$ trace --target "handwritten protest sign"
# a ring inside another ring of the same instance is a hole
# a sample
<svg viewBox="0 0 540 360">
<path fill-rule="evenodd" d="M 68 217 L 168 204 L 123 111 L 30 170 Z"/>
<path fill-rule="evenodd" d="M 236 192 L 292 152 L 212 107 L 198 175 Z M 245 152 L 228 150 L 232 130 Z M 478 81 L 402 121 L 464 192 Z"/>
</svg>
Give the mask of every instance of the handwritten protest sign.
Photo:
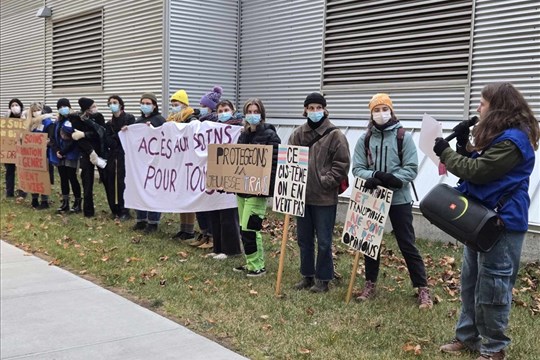
<svg viewBox="0 0 540 360">
<path fill-rule="evenodd" d="M 188 124 L 169 122 L 157 128 L 141 124 L 130 125 L 126 131 L 120 132 L 119 136 L 125 152 L 126 166 L 126 187 L 124 195 L 126 208 L 163 212 L 179 213 L 205 211 L 236 207 L 236 197 L 231 194 L 221 194 L 206 188 L 207 158 L 209 144 L 234 143 L 240 135 L 241 127 L 206 121 L 206 122 L 193 121 Z"/>
<path fill-rule="evenodd" d="M 309 148 L 296 146 L 280 145 L 279 147 L 278 158 L 273 199 L 273 211 L 302 217 L 304 216 L 307 177 L 308 169 L 308 160 Z"/>
<path fill-rule="evenodd" d="M 17 152 L 16 161 L 17 167 L 18 187 L 27 192 L 51 195 L 51 187 L 46 154 L 47 138 L 47 134 L 41 133 L 23 132 L 21 139 L 21 144 L 17 144 Z"/>
<path fill-rule="evenodd" d="M 377 259 L 383 234 L 384 228 L 392 200 L 393 192 L 387 188 L 381 187 L 372 190 L 364 188 L 365 180 L 359 178 L 355 178 L 355 183 L 351 193 L 349 204 L 342 237 L 342 241 L 353 249 L 362 253 L 374 259 Z"/>
<path fill-rule="evenodd" d="M 238 144 L 216 145 L 209 145 L 208 160 L 208 171 L 206 181 L 206 188 L 211 189 L 226 190 L 224 191 L 235 193 L 268 195 L 269 191 L 271 178 L 272 158 L 273 147 L 270 145 L 254 145 Z"/>
<path fill-rule="evenodd" d="M 43 171 L 48 171 L 48 167 L 46 155 L 46 148 L 48 136 L 44 133 L 39 133 L 25 132 L 22 136 L 22 140 L 20 145 L 17 145 L 17 167 L 28 170 Z"/>
<path fill-rule="evenodd" d="M 16 162 L 17 144 L 17 140 L 20 139 L 20 134 L 26 130 L 25 122 L 21 119 L 11 118 L 0 118 L 0 163 L 4 163 L 15 164 Z"/>
</svg>

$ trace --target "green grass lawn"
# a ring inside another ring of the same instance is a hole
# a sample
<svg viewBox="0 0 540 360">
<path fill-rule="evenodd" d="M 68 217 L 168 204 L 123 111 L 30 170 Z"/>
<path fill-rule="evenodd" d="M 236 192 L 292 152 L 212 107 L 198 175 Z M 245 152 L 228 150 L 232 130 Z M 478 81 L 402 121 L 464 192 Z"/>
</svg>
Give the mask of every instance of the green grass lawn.
<svg viewBox="0 0 540 360">
<path fill-rule="evenodd" d="M 265 247 L 268 274 L 260 278 L 247 278 L 231 269 L 244 263 L 242 257 L 219 260 L 204 257 L 207 252 L 170 239 L 178 229 L 178 215 L 168 214 L 164 216 L 158 232 L 150 237 L 131 231 L 132 222 L 122 223 L 111 220 L 101 184 L 96 183 L 96 218 L 87 219 L 80 215 L 55 215 L 59 200 L 59 185 L 54 185 L 52 209 L 39 211 L 31 209 L 29 197 L 22 202 L 4 198 L 4 176 L 2 172 L 1 238 L 56 265 L 82 276 L 166 316 L 209 338 L 252 359 L 456 359 L 438 352 L 439 346 L 453 337 L 453 331 L 459 312 L 459 274 L 461 250 L 452 245 L 419 240 L 418 244 L 426 262 L 429 280 L 436 303 L 432 310 L 422 311 L 418 309 L 407 271 L 392 234 L 386 234 L 377 296 L 372 302 L 344 304 L 354 255 L 338 242 L 341 227 L 336 227 L 336 270 L 343 278 L 334 282 L 329 293 L 320 295 L 290 289 L 299 279 L 299 251 L 294 239 L 293 225 L 287 248 L 281 298 L 274 295 L 282 228 L 280 217 L 270 212 L 265 225 Z M 515 299 L 508 332 L 513 341 L 509 349 L 509 359 L 540 359 L 540 295 L 539 291 L 540 263 L 523 264 L 515 292 Z M 359 274 L 354 291 L 359 291 L 364 277 Z M 462 359 L 476 359 L 473 354 L 463 354 Z"/>
</svg>

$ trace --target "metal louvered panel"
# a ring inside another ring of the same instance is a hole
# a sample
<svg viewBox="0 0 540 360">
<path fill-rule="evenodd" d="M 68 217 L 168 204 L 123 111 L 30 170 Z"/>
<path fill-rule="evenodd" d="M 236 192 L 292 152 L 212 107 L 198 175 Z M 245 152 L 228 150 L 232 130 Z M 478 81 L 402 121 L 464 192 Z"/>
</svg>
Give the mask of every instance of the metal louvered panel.
<svg viewBox="0 0 540 360">
<path fill-rule="evenodd" d="M 1 66 L 0 77 L 0 114 L 6 114 L 9 101 L 13 98 L 20 98 L 26 110 L 32 101 L 44 101 L 44 79 L 45 75 L 44 60 L 44 19 L 35 17 L 39 7 L 43 6 L 43 0 L 2 0 L 0 15 L 0 62 Z"/>
<path fill-rule="evenodd" d="M 469 107 L 470 113 L 475 113 L 479 103 L 481 90 L 488 83 L 500 81 L 508 81 L 512 83 L 520 90 L 535 112 L 536 116 L 540 119 L 540 7 L 538 1 L 534 0 L 511 1 L 495 0 L 477 0 L 474 35 L 471 92 L 471 97 Z"/>
<path fill-rule="evenodd" d="M 52 75 L 52 84 L 54 89 L 70 87 L 102 87 L 103 83 L 102 69 L 103 67 L 103 10 L 99 9 L 91 12 L 82 14 L 62 20 L 53 20 Z"/>
<path fill-rule="evenodd" d="M 258 97 L 263 101 L 270 117 L 300 117 L 303 111 L 303 101 L 308 93 L 320 90 L 322 49 L 322 39 L 324 16 L 324 1 L 297 0 L 293 1 L 279 0 L 274 1 L 258 0 L 242 1 L 240 60 L 240 98 L 242 103 L 251 97 Z"/>
<path fill-rule="evenodd" d="M 391 87 L 402 86 L 410 88 L 415 85 L 425 87 L 446 85 L 463 86 L 467 85 L 468 71 L 472 1 L 468 0 L 450 1 L 446 0 L 402 1 L 351 1 L 327 0 L 323 78 L 323 89 L 328 90 L 348 88 L 377 89 L 381 87 Z"/>
<path fill-rule="evenodd" d="M 169 93 L 164 100 L 164 104 L 178 89 L 184 89 L 188 94 L 190 105 L 195 108 L 199 106 L 199 101 L 202 96 L 213 89 L 214 85 L 220 85 L 223 89 L 222 100 L 227 99 L 236 102 L 237 84 L 237 78 L 238 6 L 238 0 L 211 0 L 207 1 L 189 0 L 170 0 L 169 63 Z"/>
<path fill-rule="evenodd" d="M 157 97 L 161 112 L 161 100 L 163 77 L 163 27 L 164 1 L 144 1 L 128 2 L 119 0 L 99 1 L 90 2 L 81 0 L 77 1 L 58 0 L 47 1 L 47 5 L 53 9 L 53 19 L 57 18 L 65 21 L 103 8 L 103 85 L 102 89 L 97 88 L 85 89 L 78 86 L 61 89 L 52 89 L 52 26 L 48 22 L 46 39 L 47 43 L 47 75 L 46 79 L 47 93 L 47 102 L 54 106 L 59 98 L 64 97 L 69 99 L 73 108 L 78 109 L 77 99 L 83 96 L 92 98 L 96 101 L 98 108 L 108 120 L 111 115 L 105 104 L 109 95 L 118 94 L 123 98 L 127 111 L 139 116 L 139 100 L 141 95 L 146 92 L 153 92 Z M 63 65 L 65 70 L 73 73 L 73 67 L 78 66 L 73 62 L 66 61 Z"/>
</svg>

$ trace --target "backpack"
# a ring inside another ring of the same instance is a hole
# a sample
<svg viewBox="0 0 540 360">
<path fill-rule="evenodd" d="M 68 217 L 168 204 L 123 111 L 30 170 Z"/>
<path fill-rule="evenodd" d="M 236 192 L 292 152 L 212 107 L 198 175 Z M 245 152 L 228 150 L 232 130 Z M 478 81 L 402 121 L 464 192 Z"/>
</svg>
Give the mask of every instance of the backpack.
<svg viewBox="0 0 540 360">
<path fill-rule="evenodd" d="M 398 155 L 400 162 L 400 166 L 404 165 L 403 164 L 403 145 L 404 137 L 406 132 L 404 128 L 402 127 L 397 129 L 397 138 L 396 136 L 397 143 Z M 371 134 L 372 136 L 371 126 L 368 126 L 365 137 L 364 142 L 366 158 L 367 158 L 369 167 L 374 165 L 371 151 L 369 145 Z M 417 201 L 419 200 L 416 189 L 414 184 L 411 180 L 411 185 L 415 196 Z"/>
</svg>

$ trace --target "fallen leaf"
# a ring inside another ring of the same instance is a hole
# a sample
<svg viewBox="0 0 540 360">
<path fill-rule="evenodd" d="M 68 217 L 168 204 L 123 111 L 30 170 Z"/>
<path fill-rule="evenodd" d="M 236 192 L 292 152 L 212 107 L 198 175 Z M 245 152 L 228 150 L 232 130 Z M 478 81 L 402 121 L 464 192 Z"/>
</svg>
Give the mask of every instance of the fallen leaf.
<svg viewBox="0 0 540 360">
<path fill-rule="evenodd" d="M 269 318 L 269 316 L 267 315 L 261 315 L 260 318 L 264 320 L 270 319 Z"/>
<path fill-rule="evenodd" d="M 304 354 L 310 354 L 311 352 L 311 350 L 306 348 L 300 348 L 299 351 L 299 353 Z"/>
<path fill-rule="evenodd" d="M 83 270 L 79 271 L 79 274 L 83 275 L 87 273 L 87 270 Z"/>
<path fill-rule="evenodd" d="M 164 255 L 165 256 L 160 256 L 159 259 L 159 261 L 166 261 L 170 258 L 168 256 Z"/>
<path fill-rule="evenodd" d="M 108 256 L 105 256 L 101 258 L 101 261 L 106 262 L 110 259 L 109 258 Z"/>
<path fill-rule="evenodd" d="M 270 331 L 272 329 L 272 325 L 268 324 L 264 324 L 262 327 L 262 330 L 266 331 Z"/>
<path fill-rule="evenodd" d="M 258 292 L 252 289 L 249 291 L 249 294 L 253 296 L 257 296 L 258 294 Z"/>
<path fill-rule="evenodd" d="M 177 253 L 177 255 L 185 259 L 186 258 L 188 257 L 188 253 L 183 251 L 181 251 Z"/>
</svg>

